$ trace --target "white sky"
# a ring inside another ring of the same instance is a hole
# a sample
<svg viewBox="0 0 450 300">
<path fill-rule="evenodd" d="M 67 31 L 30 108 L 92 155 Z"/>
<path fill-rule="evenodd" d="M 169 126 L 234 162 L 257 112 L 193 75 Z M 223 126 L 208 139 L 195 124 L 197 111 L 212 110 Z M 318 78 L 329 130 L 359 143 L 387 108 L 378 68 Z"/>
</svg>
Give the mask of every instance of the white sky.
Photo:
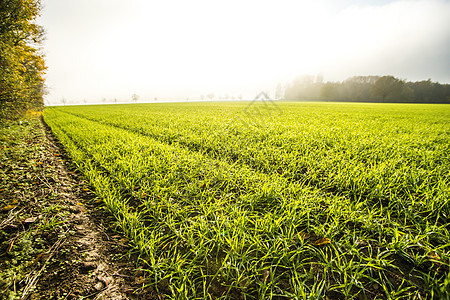
<svg viewBox="0 0 450 300">
<path fill-rule="evenodd" d="M 47 29 L 47 40 L 44 46 L 48 64 L 47 83 L 50 89 L 47 102 L 60 102 L 63 97 L 72 102 L 83 101 L 99 102 L 103 97 L 108 99 L 130 100 L 133 93 L 139 94 L 141 100 L 198 98 L 202 94 L 208 94 L 252 97 L 261 90 L 273 91 L 278 82 L 285 84 L 300 75 L 323 73 L 325 81 L 339 81 L 354 75 L 391 75 L 410 80 L 430 79 L 444 83 L 450 83 L 450 1 L 438 0 L 413 1 L 301 0 L 189 0 L 42 0 L 44 9 L 38 22 Z"/>
</svg>

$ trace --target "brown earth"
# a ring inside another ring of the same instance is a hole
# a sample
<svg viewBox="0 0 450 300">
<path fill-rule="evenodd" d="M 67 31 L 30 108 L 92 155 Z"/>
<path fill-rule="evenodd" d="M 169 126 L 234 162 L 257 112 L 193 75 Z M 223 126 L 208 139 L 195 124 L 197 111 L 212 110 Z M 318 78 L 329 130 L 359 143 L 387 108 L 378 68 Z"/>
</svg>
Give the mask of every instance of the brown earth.
<svg viewBox="0 0 450 300">
<path fill-rule="evenodd" d="M 39 115 L 34 115 L 21 122 L 2 124 L 0 130 L 0 259 L 0 298 L 5 299 L 158 299 L 153 288 L 147 285 L 146 272 L 141 271 L 137 252 L 128 245 L 128 240 L 117 228 L 114 218 L 109 214 L 102 201 L 93 194 L 73 163 L 43 123 Z"/>
</svg>

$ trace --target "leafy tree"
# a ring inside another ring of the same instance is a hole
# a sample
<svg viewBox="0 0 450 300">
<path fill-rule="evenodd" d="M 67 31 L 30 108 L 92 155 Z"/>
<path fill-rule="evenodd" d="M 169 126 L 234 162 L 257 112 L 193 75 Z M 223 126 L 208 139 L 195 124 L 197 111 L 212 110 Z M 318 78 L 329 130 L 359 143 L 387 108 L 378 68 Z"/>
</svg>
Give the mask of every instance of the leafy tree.
<svg viewBox="0 0 450 300">
<path fill-rule="evenodd" d="M 414 90 L 406 84 L 403 87 L 400 97 L 400 101 L 407 102 L 413 102 L 414 100 Z"/>
<path fill-rule="evenodd" d="M 434 87 L 434 83 L 429 79 L 427 80 L 419 81 L 414 83 L 412 87 L 412 89 L 414 89 L 416 100 L 426 102 L 430 102 Z"/>
<path fill-rule="evenodd" d="M 0 115 L 1 119 L 18 117 L 22 113 L 31 108 L 38 109 L 43 108 L 43 96 L 45 92 L 44 77 L 46 66 L 41 52 L 39 47 L 44 39 L 44 31 L 41 26 L 34 23 L 41 9 L 41 4 L 40 0 L 0 0 Z"/>
<path fill-rule="evenodd" d="M 405 82 L 392 76 L 357 76 L 351 77 L 341 82 L 321 82 L 320 78 L 314 82 L 311 77 L 305 76 L 298 78 L 291 83 L 287 85 L 284 94 L 284 99 L 289 100 L 318 100 L 337 101 L 382 102 L 404 102 L 427 103 L 450 103 L 450 84 L 441 84 L 430 80 L 413 82 Z"/>
<path fill-rule="evenodd" d="M 371 88 L 379 78 L 378 76 L 354 76 L 347 79 L 342 83 L 345 94 L 343 98 L 349 101 L 370 101 L 371 97 L 372 97 Z"/>
<path fill-rule="evenodd" d="M 321 97 L 326 100 L 333 100 L 334 96 L 335 98 L 336 91 L 335 93 L 336 85 L 336 84 L 329 82 L 327 82 L 322 86 L 320 94 Z"/>
<path fill-rule="evenodd" d="M 382 102 L 384 102 L 387 97 L 391 95 L 396 94 L 400 95 L 403 89 L 404 82 L 399 79 L 392 76 L 383 76 L 378 79 L 372 86 L 371 90 L 374 96 L 378 96 L 382 98 Z"/>
</svg>

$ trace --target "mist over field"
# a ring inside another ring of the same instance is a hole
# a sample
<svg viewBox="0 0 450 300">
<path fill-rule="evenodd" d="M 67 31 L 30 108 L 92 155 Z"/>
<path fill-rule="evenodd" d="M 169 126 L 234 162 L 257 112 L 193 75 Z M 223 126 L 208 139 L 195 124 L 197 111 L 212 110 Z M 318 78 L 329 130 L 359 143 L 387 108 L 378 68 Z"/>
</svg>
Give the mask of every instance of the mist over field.
<svg viewBox="0 0 450 300">
<path fill-rule="evenodd" d="M 98 102 L 131 101 L 133 93 L 139 95 L 139 101 L 199 99 L 213 93 L 215 99 L 252 99 L 259 92 L 265 90 L 274 98 L 277 85 L 281 84 L 284 88 L 303 75 L 322 76 L 324 81 L 340 82 L 353 76 L 376 76 L 391 75 L 406 81 L 430 80 L 434 82 L 450 83 L 450 56 L 448 51 L 450 44 L 450 2 L 440 0 L 408 1 L 228 1 L 224 2 L 197 0 L 193 1 L 133 1 L 43 0 L 44 8 L 40 21 L 47 31 L 47 40 L 44 47 L 48 65 L 47 84 L 50 88 L 46 103 L 61 103 L 63 99 L 71 103 Z"/>
</svg>

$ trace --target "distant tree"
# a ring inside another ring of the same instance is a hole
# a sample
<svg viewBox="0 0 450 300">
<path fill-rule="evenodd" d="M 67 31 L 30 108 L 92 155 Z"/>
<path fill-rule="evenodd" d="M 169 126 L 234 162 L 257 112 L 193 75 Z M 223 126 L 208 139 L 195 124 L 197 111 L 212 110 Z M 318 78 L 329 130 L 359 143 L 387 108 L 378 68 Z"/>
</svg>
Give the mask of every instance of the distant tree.
<svg viewBox="0 0 450 300">
<path fill-rule="evenodd" d="M 415 100 L 418 102 L 429 102 L 431 101 L 434 88 L 434 83 L 429 79 L 427 80 L 419 81 L 409 84 L 408 85 L 414 90 Z"/>
<path fill-rule="evenodd" d="M 386 98 L 391 95 L 396 94 L 400 94 L 403 88 L 404 82 L 399 79 L 392 76 L 385 76 L 381 77 L 373 84 L 371 89 L 372 93 L 375 97 L 381 97 L 383 103 L 384 101 L 385 103 Z"/>
<path fill-rule="evenodd" d="M 433 87 L 432 94 L 431 98 L 433 99 L 440 100 L 444 100 L 445 96 L 445 89 L 443 85 L 437 82 L 435 82 Z"/>
<path fill-rule="evenodd" d="M 209 93 L 208 95 L 207 93 L 207 97 L 209 100 L 213 100 L 215 96 L 213 93 Z"/>
<path fill-rule="evenodd" d="M 102 99 L 102 103 L 106 103 L 106 99 L 107 100 L 104 96 Z"/>
<path fill-rule="evenodd" d="M 316 76 L 316 83 L 322 84 L 324 80 L 324 78 L 323 73 L 318 73 Z"/>
<path fill-rule="evenodd" d="M 342 83 L 341 88 L 341 93 L 340 98 L 349 101 L 370 101 L 373 95 L 371 91 L 372 85 L 380 78 L 377 76 L 354 76 L 347 79 Z"/>
<path fill-rule="evenodd" d="M 291 84 L 286 86 L 285 91 L 285 100 L 318 100 L 320 96 L 321 89 L 322 83 L 315 83 L 315 76 L 311 75 L 305 75 L 297 77 Z"/>
<path fill-rule="evenodd" d="M 414 102 L 415 100 L 414 91 L 409 85 L 405 84 L 404 84 L 398 99 L 399 102 Z"/>
<path fill-rule="evenodd" d="M 117 103 L 118 102 L 117 98 L 114 98 L 114 103 Z"/>
<path fill-rule="evenodd" d="M 64 106 L 67 104 L 67 99 L 64 97 L 62 97 L 61 102 Z"/>
<path fill-rule="evenodd" d="M 299 84 L 302 85 L 310 85 L 314 83 L 314 76 L 312 75 L 303 75 L 298 77 L 297 77 L 295 81 Z"/>
<path fill-rule="evenodd" d="M 283 98 L 283 89 L 281 83 L 278 83 L 275 91 L 275 99 L 279 100 L 279 99 Z"/>
<path fill-rule="evenodd" d="M 335 88 L 336 84 L 331 82 L 327 82 L 322 86 L 320 94 L 321 98 L 327 100 L 333 100 L 336 94 Z"/>
<path fill-rule="evenodd" d="M 340 101 L 379 102 L 377 101 L 390 102 L 407 102 L 430 103 L 450 103 L 450 85 L 437 83 L 430 80 L 414 82 L 406 82 L 392 76 L 357 76 L 351 77 L 341 82 L 332 82 L 320 83 L 320 79 L 313 80 L 312 76 L 303 76 L 286 85 L 284 93 L 284 99 L 289 100 L 317 100 Z"/>
<path fill-rule="evenodd" d="M 137 102 L 139 98 L 140 97 L 136 94 L 133 94 L 132 96 L 132 100 L 135 102 Z"/>
<path fill-rule="evenodd" d="M 40 0 L 0 0 L 0 119 L 7 119 L 15 118 L 30 108 L 39 109 L 43 107 L 43 97 L 45 93 L 44 74 L 46 68 L 43 55 L 40 49 L 40 45 L 44 39 L 44 30 L 34 22 L 39 15 L 41 8 L 41 4 Z"/>
<path fill-rule="evenodd" d="M 201 100 L 203 101 L 205 99 L 205 95 L 202 94 L 200 97 Z"/>
</svg>

